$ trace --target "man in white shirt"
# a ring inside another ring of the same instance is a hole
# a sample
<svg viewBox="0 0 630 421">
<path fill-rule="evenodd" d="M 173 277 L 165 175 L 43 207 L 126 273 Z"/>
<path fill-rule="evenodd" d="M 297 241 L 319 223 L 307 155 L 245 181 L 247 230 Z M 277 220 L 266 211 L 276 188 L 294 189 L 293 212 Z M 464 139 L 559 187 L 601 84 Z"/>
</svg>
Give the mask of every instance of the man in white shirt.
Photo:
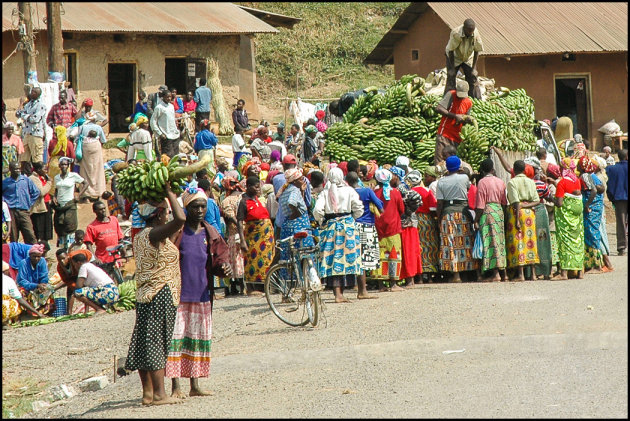
<svg viewBox="0 0 630 421">
<path fill-rule="evenodd" d="M 162 92 L 162 96 L 151 117 L 150 124 L 153 132 L 160 142 L 161 153 L 166 155 L 170 158 L 179 153 L 179 143 L 181 134 L 177 126 L 174 107 L 171 102 L 172 98 L 170 91 L 166 90 Z"/>
<path fill-rule="evenodd" d="M 105 306 L 113 305 L 119 298 L 119 291 L 117 286 L 114 282 L 104 270 L 93 264 L 88 262 L 88 258 L 83 254 L 77 254 L 71 258 L 71 264 L 78 273 L 77 278 L 77 287 L 74 293 L 75 298 L 85 304 L 87 310 L 88 307 L 95 309 L 97 314 L 102 314 L 106 312 Z"/>
<path fill-rule="evenodd" d="M 238 167 L 238 163 L 242 155 L 246 153 L 250 153 L 247 147 L 244 139 L 242 135 L 243 133 L 243 128 L 238 126 L 235 129 L 235 133 L 232 138 L 232 148 L 234 156 L 233 161 L 233 167 L 236 168 Z"/>
<path fill-rule="evenodd" d="M 445 50 L 446 57 L 447 79 L 444 94 L 449 91 L 455 89 L 457 72 L 461 69 L 469 86 L 468 96 L 481 99 L 480 89 L 477 85 L 477 77 L 478 73 L 476 68 L 478 56 L 483 49 L 481 38 L 475 24 L 474 20 L 469 18 L 465 20 L 463 24 L 455 28 L 451 31 L 449 41 Z"/>
</svg>

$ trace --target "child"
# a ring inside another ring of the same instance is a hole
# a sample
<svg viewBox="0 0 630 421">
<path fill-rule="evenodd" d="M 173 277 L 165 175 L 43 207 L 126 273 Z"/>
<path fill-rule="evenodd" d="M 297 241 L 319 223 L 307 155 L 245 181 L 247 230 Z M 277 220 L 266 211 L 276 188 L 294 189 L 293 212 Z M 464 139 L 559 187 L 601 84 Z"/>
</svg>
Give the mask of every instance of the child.
<svg viewBox="0 0 630 421">
<path fill-rule="evenodd" d="M 82 230 L 79 230 L 75 231 L 75 238 L 74 243 L 69 246 L 68 250 L 68 254 L 74 251 L 79 250 L 86 250 L 88 249 L 86 243 L 85 245 L 84 240 L 85 232 Z"/>
<path fill-rule="evenodd" d="M 106 201 L 110 216 L 118 218 L 122 214 L 122 210 L 119 204 L 116 200 L 114 194 L 110 191 L 106 191 L 101 195 L 102 199 L 106 200 Z"/>
</svg>

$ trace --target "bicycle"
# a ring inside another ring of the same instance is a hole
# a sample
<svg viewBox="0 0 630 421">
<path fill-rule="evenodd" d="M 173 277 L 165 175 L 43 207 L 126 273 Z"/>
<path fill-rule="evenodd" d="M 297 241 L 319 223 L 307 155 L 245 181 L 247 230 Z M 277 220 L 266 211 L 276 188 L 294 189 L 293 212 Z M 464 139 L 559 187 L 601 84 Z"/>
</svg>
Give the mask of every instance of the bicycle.
<svg viewBox="0 0 630 421">
<path fill-rule="evenodd" d="M 303 326 L 310 322 L 311 326 L 316 327 L 319 321 L 319 314 L 322 303 L 320 294 L 323 288 L 314 263 L 313 254 L 317 255 L 319 250 L 318 246 L 304 247 L 295 247 L 294 242 L 310 235 L 306 232 L 299 232 L 291 237 L 276 242 L 276 249 L 282 244 L 288 243 L 290 260 L 281 260 L 270 268 L 265 281 L 265 295 L 272 312 L 285 323 L 291 326 Z"/>
<path fill-rule="evenodd" d="M 113 279 L 117 286 L 126 281 L 120 269 L 122 263 L 127 262 L 130 257 L 133 257 L 132 244 L 130 241 L 123 239 L 118 245 L 106 248 L 109 255 L 113 257 L 114 261 L 110 263 L 105 263 L 101 265 L 102 269 L 112 274 Z M 135 274 L 132 274 L 128 280 L 134 278 Z"/>
</svg>

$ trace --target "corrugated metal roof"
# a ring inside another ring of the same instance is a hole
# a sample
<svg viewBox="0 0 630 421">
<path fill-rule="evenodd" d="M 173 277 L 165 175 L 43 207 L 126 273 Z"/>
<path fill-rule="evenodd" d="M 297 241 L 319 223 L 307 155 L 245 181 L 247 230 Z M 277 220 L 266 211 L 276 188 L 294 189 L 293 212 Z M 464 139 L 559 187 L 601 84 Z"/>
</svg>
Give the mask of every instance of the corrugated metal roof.
<svg viewBox="0 0 630 421">
<path fill-rule="evenodd" d="M 64 2 L 62 6 L 62 30 L 70 32 L 121 32 L 144 33 L 185 34 L 215 34 L 219 35 L 263 33 L 277 33 L 278 30 L 237 6 L 231 3 L 196 2 L 164 3 L 160 2 L 150 3 L 121 2 L 119 3 L 103 2 L 96 3 Z M 33 10 L 33 27 L 37 30 L 46 30 L 46 25 L 43 20 L 46 16 L 45 2 L 32 2 L 31 6 Z M 17 2 L 8 3 L 2 2 L 2 23 L 3 31 L 14 30 L 13 21 L 17 23 L 17 18 L 12 18 L 12 11 L 17 8 Z"/>
<path fill-rule="evenodd" d="M 628 4 L 624 2 L 614 3 L 572 3 L 548 2 L 534 3 L 468 2 L 464 3 L 442 2 L 430 2 L 426 3 L 412 2 L 391 29 L 368 56 L 364 63 L 373 64 L 390 64 L 394 44 L 406 35 L 395 31 L 408 29 L 427 6 L 434 10 L 438 15 L 451 29 L 462 24 L 467 17 L 475 20 L 484 44 L 482 55 L 496 55 L 545 54 L 567 52 L 611 52 L 628 50 Z"/>
<path fill-rule="evenodd" d="M 269 24 L 275 27 L 283 27 L 291 29 L 295 24 L 299 23 L 303 19 L 280 14 L 271 12 L 264 10 L 252 8 L 240 5 L 237 6 L 248 12 Z"/>
</svg>

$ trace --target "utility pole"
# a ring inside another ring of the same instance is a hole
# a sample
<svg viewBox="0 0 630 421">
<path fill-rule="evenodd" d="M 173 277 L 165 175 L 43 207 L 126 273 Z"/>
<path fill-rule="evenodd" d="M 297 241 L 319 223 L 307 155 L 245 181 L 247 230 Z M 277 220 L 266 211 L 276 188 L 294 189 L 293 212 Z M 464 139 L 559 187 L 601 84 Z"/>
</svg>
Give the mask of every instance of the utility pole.
<svg viewBox="0 0 630 421">
<path fill-rule="evenodd" d="M 63 43 L 61 21 L 61 2 L 46 2 L 48 42 L 49 44 L 48 59 L 48 64 L 49 80 L 57 82 L 63 82 L 65 78 L 63 73 L 64 69 L 63 62 Z"/>
<path fill-rule="evenodd" d="M 35 58 L 36 53 L 34 44 L 32 23 L 31 18 L 31 2 L 18 2 L 18 6 L 20 22 L 19 30 L 20 40 L 23 45 L 23 56 L 24 66 L 25 84 L 31 84 L 38 81 Z"/>
</svg>

